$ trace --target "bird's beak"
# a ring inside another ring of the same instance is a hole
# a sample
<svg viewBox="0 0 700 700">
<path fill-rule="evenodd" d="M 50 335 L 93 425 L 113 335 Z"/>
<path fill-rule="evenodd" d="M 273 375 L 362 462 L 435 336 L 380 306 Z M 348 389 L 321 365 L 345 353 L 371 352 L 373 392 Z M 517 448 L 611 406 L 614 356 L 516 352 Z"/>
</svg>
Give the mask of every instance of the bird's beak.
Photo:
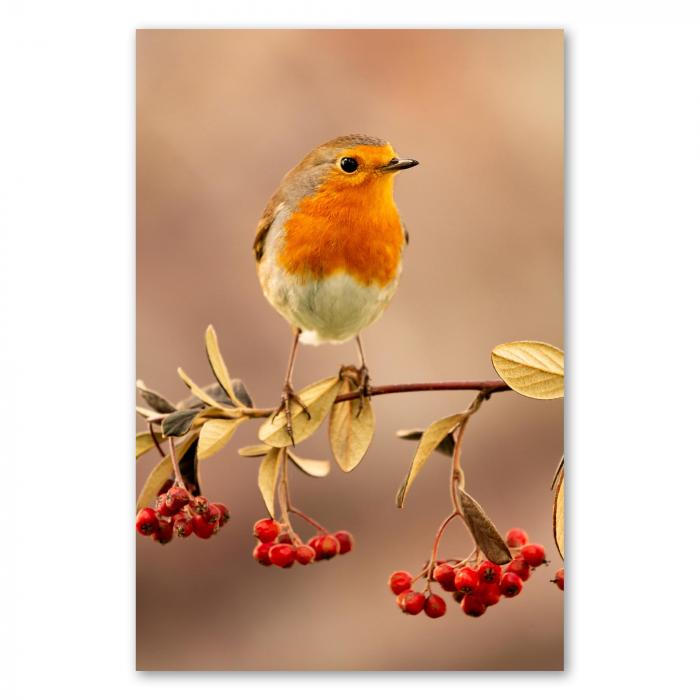
<svg viewBox="0 0 700 700">
<path fill-rule="evenodd" d="M 382 172 L 393 172 L 411 168 L 419 164 L 418 160 L 410 159 L 406 159 L 392 158 L 387 164 L 378 169 Z"/>
</svg>

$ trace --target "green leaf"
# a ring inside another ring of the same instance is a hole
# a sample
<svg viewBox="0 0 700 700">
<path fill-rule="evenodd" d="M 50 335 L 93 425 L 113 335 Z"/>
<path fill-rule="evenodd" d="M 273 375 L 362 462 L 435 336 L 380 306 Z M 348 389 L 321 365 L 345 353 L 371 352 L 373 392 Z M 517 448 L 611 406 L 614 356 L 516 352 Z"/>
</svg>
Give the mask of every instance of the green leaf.
<svg viewBox="0 0 700 700">
<path fill-rule="evenodd" d="M 146 387 L 143 381 L 137 379 L 136 386 L 140 395 L 148 405 L 158 413 L 170 413 L 176 410 L 176 407 L 164 397 L 156 392 Z"/>
<path fill-rule="evenodd" d="M 198 450 L 198 459 L 204 459 L 210 457 L 222 449 L 232 437 L 235 431 L 238 427 L 246 419 L 212 419 L 205 422 L 201 429 L 200 434 Z"/>
<path fill-rule="evenodd" d="M 536 399 L 551 399 L 564 397 L 564 355 L 561 349 L 546 343 L 534 341 L 517 341 L 499 345 L 493 349 L 491 358 L 495 370 L 507 385 L 519 394 Z"/>
<path fill-rule="evenodd" d="M 292 463 L 296 466 L 303 472 L 308 475 L 314 477 L 319 478 L 327 476 L 330 472 L 330 462 L 327 460 L 319 460 L 300 457 L 288 450 L 287 454 Z"/>
<path fill-rule="evenodd" d="M 300 392 L 299 396 L 308 408 L 311 416 L 309 419 L 299 405 L 295 402 L 290 410 L 295 443 L 297 445 L 312 435 L 319 427 L 330 410 L 340 389 L 341 381 L 336 375 L 316 382 Z M 286 418 L 283 410 L 274 419 L 268 418 L 259 429 L 258 436 L 261 441 L 276 447 L 283 447 L 293 444 L 286 428 Z"/>
<path fill-rule="evenodd" d="M 218 383 L 219 382 L 215 382 L 202 387 L 202 391 L 210 397 L 226 408 L 234 407 L 234 404 Z M 190 396 L 185 399 L 177 403 L 177 409 L 205 407 L 209 405 L 194 396 Z"/>
<path fill-rule="evenodd" d="M 369 399 L 365 399 L 364 404 L 360 412 L 361 399 L 350 400 L 332 404 L 329 425 L 329 436 L 332 452 L 338 464 L 343 471 L 350 472 L 359 464 L 365 455 L 371 443 L 375 429 L 375 419 L 373 409 Z M 349 378 L 344 378 L 339 390 L 341 394 L 348 393 L 358 388 Z"/>
<path fill-rule="evenodd" d="M 275 489 L 280 467 L 280 460 L 282 453 L 280 449 L 275 447 L 270 450 L 263 459 L 260 466 L 258 478 L 258 485 L 270 517 L 275 518 Z"/>
<path fill-rule="evenodd" d="M 186 434 L 190 430 L 195 419 L 200 412 L 200 409 L 187 409 L 185 410 L 178 410 L 164 418 L 161 424 L 163 435 L 168 437 L 173 436 L 181 436 Z"/>
<path fill-rule="evenodd" d="M 254 403 L 245 385 L 241 379 L 233 378 L 232 381 L 232 388 L 235 396 L 242 405 L 248 408 L 254 408 Z"/>
<path fill-rule="evenodd" d="M 151 471 L 146 479 L 137 500 L 137 510 L 149 506 L 155 499 L 164 483 L 169 479 L 173 471 L 173 467 L 170 455 L 168 453 Z M 187 450 L 197 440 L 197 435 L 193 433 L 188 436 L 175 447 L 176 458 L 180 460 Z"/>
<path fill-rule="evenodd" d="M 459 503 L 461 511 L 478 547 L 491 562 L 498 564 L 507 564 L 512 558 L 509 550 L 492 521 L 488 517 L 481 506 L 468 494 L 459 488 Z"/>
<path fill-rule="evenodd" d="M 448 434 L 457 427 L 464 418 L 464 413 L 458 413 L 440 419 L 431 424 L 425 431 L 422 436 L 407 476 L 398 493 L 396 499 L 397 506 L 402 509 L 408 491 L 429 457 Z"/>
</svg>

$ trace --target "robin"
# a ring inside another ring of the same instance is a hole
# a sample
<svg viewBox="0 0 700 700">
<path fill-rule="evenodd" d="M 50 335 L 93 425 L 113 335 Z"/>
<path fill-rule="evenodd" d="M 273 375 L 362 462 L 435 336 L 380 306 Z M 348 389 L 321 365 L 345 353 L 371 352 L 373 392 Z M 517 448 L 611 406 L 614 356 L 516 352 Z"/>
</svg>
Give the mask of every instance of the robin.
<svg viewBox="0 0 700 700">
<path fill-rule="evenodd" d="M 400 159 L 388 141 L 364 135 L 353 134 L 336 138 L 315 148 L 284 176 L 279 187 L 269 200 L 257 227 L 254 245 L 258 276 L 266 299 L 292 326 L 293 338 L 281 403 L 275 415 L 284 410 L 289 434 L 293 441 L 290 406 L 296 402 L 308 416 L 308 409 L 293 390 L 292 375 L 299 342 L 307 344 L 342 343 L 355 338 L 360 356 L 360 385 L 365 396 L 369 391 L 369 375 L 359 333 L 380 317 L 396 291 L 401 270 L 402 255 L 409 238 L 393 199 L 394 175 L 419 163 L 412 159 Z"/>
</svg>

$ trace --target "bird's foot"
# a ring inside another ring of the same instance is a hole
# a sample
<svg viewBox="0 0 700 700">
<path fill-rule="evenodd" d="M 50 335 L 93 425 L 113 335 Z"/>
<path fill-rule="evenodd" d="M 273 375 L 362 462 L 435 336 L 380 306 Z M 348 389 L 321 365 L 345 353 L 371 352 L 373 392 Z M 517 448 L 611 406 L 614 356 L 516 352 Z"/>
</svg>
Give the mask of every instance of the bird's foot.
<svg viewBox="0 0 700 700">
<path fill-rule="evenodd" d="M 307 419 L 311 419 L 310 411 L 306 405 L 294 391 L 291 383 L 286 383 L 283 388 L 280 404 L 273 414 L 272 417 L 273 422 L 279 414 L 284 411 L 286 422 L 286 429 L 293 445 L 295 445 L 292 423 L 291 410 L 291 406 L 295 403 L 301 407 L 302 411 L 307 417 Z"/>
<path fill-rule="evenodd" d="M 360 416 L 365 407 L 365 403 L 370 401 L 371 391 L 369 370 L 363 363 L 358 372 L 358 387 L 361 393 L 360 398 L 359 405 L 356 417 Z"/>
</svg>

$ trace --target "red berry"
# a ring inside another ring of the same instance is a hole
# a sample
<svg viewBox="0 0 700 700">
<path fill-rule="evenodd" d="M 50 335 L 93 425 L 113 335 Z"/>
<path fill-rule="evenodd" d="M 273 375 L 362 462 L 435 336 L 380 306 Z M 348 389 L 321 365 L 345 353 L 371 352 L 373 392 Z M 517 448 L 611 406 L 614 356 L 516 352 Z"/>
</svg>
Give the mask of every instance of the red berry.
<svg viewBox="0 0 700 700">
<path fill-rule="evenodd" d="M 558 570 L 555 574 L 555 578 L 553 580 L 559 588 L 563 591 L 564 589 L 564 568 Z"/>
<path fill-rule="evenodd" d="M 502 577 L 500 585 L 500 590 L 503 596 L 509 598 L 514 597 L 520 593 L 523 585 L 522 580 L 516 573 L 507 572 Z"/>
<path fill-rule="evenodd" d="M 166 544 L 172 540 L 173 534 L 173 527 L 172 523 L 164 520 L 161 520 L 157 529 L 153 532 L 152 537 L 153 540 L 162 544 Z"/>
<path fill-rule="evenodd" d="M 190 499 L 190 494 L 183 488 L 175 486 L 166 491 L 165 500 L 172 512 L 178 512 L 181 508 L 189 503 Z"/>
<path fill-rule="evenodd" d="M 444 563 L 436 566 L 433 571 L 433 579 L 438 582 L 443 589 L 448 592 L 452 592 L 456 591 L 455 580 L 455 570 L 453 566 Z"/>
<path fill-rule="evenodd" d="M 406 571 L 398 571 L 393 573 L 390 577 L 388 584 L 392 592 L 397 595 L 405 591 L 410 590 L 412 583 L 412 575 Z"/>
<path fill-rule="evenodd" d="M 508 531 L 506 535 L 506 542 L 508 546 L 513 548 L 520 547 L 528 543 L 528 537 L 527 533 L 523 530 L 518 528 L 513 528 Z"/>
<path fill-rule="evenodd" d="M 532 567 L 537 567 L 546 562 L 545 557 L 545 551 L 543 546 L 538 544 L 528 544 L 522 548 L 520 554 L 527 563 Z"/>
<path fill-rule="evenodd" d="M 417 615 L 423 610 L 425 603 L 425 597 L 423 594 L 413 591 L 407 591 L 402 594 L 403 597 L 400 606 L 405 613 L 412 615 Z"/>
<path fill-rule="evenodd" d="M 230 520 L 230 512 L 227 506 L 221 503 L 216 503 L 211 505 L 219 510 L 219 526 L 222 527 Z"/>
<path fill-rule="evenodd" d="M 172 515 L 180 509 L 174 507 L 173 503 L 168 504 L 165 494 L 157 496 L 154 504 L 155 510 L 160 516 L 167 517 Z"/>
<path fill-rule="evenodd" d="M 413 592 L 408 588 L 397 595 L 396 602 L 399 608 L 404 612 L 405 606 L 405 602 L 406 598 L 409 594 Z"/>
<path fill-rule="evenodd" d="M 489 584 L 494 583 L 498 584 L 500 582 L 501 574 L 501 568 L 500 566 L 489 561 L 484 561 L 479 567 L 477 571 L 479 576 L 480 582 Z"/>
<path fill-rule="evenodd" d="M 293 541 L 290 534 L 288 533 L 282 533 L 284 534 L 280 534 L 277 538 L 277 543 L 286 544 L 293 544 Z"/>
<path fill-rule="evenodd" d="M 339 552 L 339 544 L 335 537 L 331 535 L 324 535 L 321 539 L 318 545 L 317 554 L 322 559 L 331 559 Z"/>
<path fill-rule="evenodd" d="M 269 556 L 269 551 L 273 545 L 270 543 L 260 543 L 254 548 L 253 553 L 253 558 L 257 561 L 262 565 L 266 566 L 270 566 L 271 562 Z"/>
<path fill-rule="evenodd" d="M 297 562 L 302 565 L 306 565 L 313 561 L 315 557 L 315 552 L 313 548 L 306 544 L 302 544 L 298 546 L 297 545 L 295 554 Z"/>
<path fill-rule="evenodd" d="M 205 497 L 201 496 L 197 496 L 192 500 L 191 505 L 192 509 L 198 514 L 203 514 L 207 511 L 208 507 L 208 501 Z"/>
<path fill-rule="evenodd" d="M 452 593 L 453 600 L 454 599 L 457 603 L 461 603 L 461 602 L 465 596 L 465 594 L 461 592 L 457 591 L 456 591 Z"/>
<path fill-rule="evenodd" d="M 479 597 L 466 595 L 462 600 L 460 604 L 463 611 L 466 615 L 473 617 L 479 617 L 486 612 L 486 607 L 482 600 Z"/>
<path fill-rule="evenodd" d="M 155 532 L 158 526 L 158 518 L 154 509 L 149 507 L 140 510 L 137 515 L 136 522 L 136 529 L 138 533 L 144 536 L 148 536 Z"/>
<path fill-rule="evenodd" d="M 481 583 L 477 592 L 477 596 L 484 604 L 487 607 L 497 604 L 499 602 L 501 595 L 500 584 L 500 576 L 499 578 L 499 582 L 495 583 Z"/>
<path fill-rule="evenodd" d="M 344 531 L 339 531 L 333 534 L 339 545 L 339 549 L 338 553 L 342 555 L 351 551 L 353 547 L 354 543 L 353 537 L 350 532 Z"/>
<path fill-rule="evenodd" d="M 528 580 L 531 572 L 530 567 L 520 555 L 511 561 L 506 568 L 506 572 L 516 574 L 523 582 Z"/>
<path fill-rule="evenodd" d="M 454 584 L 457 590 L 466 594 L 466 596 L 471 596 L 475 594 L 479 584 L 479 577 L 476 571 L 468 567 L 465 567 L 456 571 Z"/>
<path fill-rule="evenodd" d="M 289 568 L 294 564 L 295 558 L 295 547 L 287 544 L 274 544 L 269 551 L 269 558 L 272 564 L 282 568 Z"/>
<path fill-rule="evenodd" d="M 206 512 L 202 514 L 205 519 L 212 525 L 218 526 L 220 521 L 221 512 L 215 504 L 210 504 Z"/>
<path fill-rule="evenodd" d="M 279 524 L 274 519 L 268 518 L 259 520 L 254 525 L 254 534 L 262 543 L 273 542 L 280 532 Z"/>
<path fill-rule="evenodd" d="M 307 540 L 307 545 L 314 549 L 315 555 L 315 560 L 317 561 L 321 559 L 320 548 L 320 543 L 323 538 L 323 535 L 317 535 Z"/>
<path fill-rule="evenodd" d="M 173 525 L 175 533 L 178 537 L 183 538 L 189 537 L 193 530 L 192 518 L 181 512 L 173 518 Z"/>
<path fill-rule="evenodd" d="M 446 604 L 443 598 L 434 594 L 430 594 L 425 601 L 424 610 L 426 615 L 431 618 L 438 618 L 443 616 L 446 611 Z"/>
<path fill-rule="evenodd" d="M 196 536 L 205 539 L 209 539 L 216 530 L 216 524 L 210 523 L 205 515 L 198 513 L 192 518 L 193 529 Z"/>
</svg>

